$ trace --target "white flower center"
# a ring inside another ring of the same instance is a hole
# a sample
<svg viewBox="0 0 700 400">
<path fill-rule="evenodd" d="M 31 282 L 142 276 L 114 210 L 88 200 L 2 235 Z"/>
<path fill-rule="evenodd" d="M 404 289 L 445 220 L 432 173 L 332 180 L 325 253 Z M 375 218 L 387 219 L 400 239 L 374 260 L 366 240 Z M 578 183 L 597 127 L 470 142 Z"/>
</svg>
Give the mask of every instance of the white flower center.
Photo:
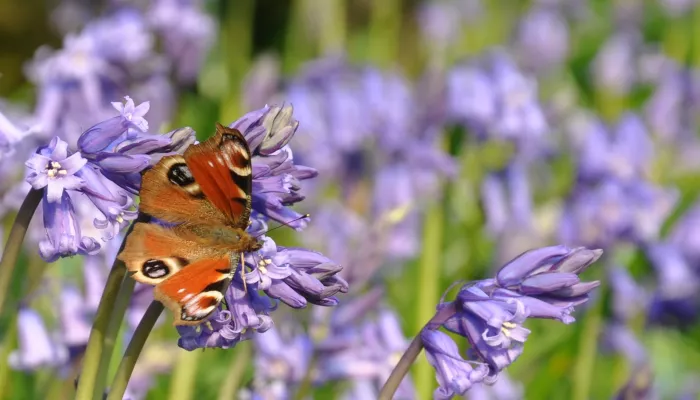
<svg viewBox="0 0 700 400">
<path fill-rule="evenodd" d="M 46 165 L 46 172 L 49 178 L 56 178 L 67 175 L 67 171 L 61 166 L 61 164 L 55 161 L 52 161 Z"/>
<path fill-rule="evenodd" d="M 261 274 L 266 275 L 268 271 L 267 270 L 266 266 L 272 263 L 272 261 L 268 258 L 261 258 L 258 263 L 258 270 L 259 270 Z"/>
<path fill-rule="evenodd" d="M 508 338 L 512 337 L 511 336 L 511 330 L 517 327 L 518 326 L 514 323 L 506 321 L 505 320 L 502 324 L 501 329 L 502 333 Z"/>
</svg>

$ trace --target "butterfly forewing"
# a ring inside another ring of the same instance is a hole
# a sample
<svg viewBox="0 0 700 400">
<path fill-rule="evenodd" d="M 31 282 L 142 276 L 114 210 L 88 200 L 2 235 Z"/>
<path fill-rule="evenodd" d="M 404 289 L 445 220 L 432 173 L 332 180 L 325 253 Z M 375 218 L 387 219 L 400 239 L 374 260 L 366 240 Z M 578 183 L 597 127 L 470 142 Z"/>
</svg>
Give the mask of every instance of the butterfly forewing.
<svg viewBox="0 0 700 400">
<path fill-rule="evenodd" d="M 244 137 L 239 131 L 217 124 L 217 130 L 214 136 L 201 144 L 192 146 L 183 154 L 194 180 L 198 184 L 205 196 L 215 207 L 226 215 L 233 226 L 244 229 L 247 227 L 250 214 L 251 204 L 252 174 L 250 150 Z"/>
</svg>

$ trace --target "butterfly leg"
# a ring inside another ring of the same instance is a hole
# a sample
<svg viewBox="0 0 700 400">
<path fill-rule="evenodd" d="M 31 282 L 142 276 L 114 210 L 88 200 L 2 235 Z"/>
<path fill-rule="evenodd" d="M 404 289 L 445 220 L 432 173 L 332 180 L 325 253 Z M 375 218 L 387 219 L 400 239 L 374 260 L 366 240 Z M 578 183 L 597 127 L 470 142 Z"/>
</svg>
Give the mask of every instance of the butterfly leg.
<svg viewBox="0 0 700 400">
<path fill-rule="evenodd" d="M 248 293 L 247 292 L 247 286 L 245 268 L 244 253 L 241 253 L 240 259 L 241 261 L 241 273 L 240 271 L 242 282 L 243 282 L 244 292 Z"/>
</svg>

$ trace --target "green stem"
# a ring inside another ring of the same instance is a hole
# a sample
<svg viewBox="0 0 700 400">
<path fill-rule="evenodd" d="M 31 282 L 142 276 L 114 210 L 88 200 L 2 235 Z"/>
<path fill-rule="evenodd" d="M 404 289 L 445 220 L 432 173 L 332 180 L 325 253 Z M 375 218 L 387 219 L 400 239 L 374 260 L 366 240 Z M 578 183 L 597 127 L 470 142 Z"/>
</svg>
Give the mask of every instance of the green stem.
<svg viewBox="0 0 700 400">
<path fill-rule="evenodd" d="M 318 357 L 315 353 L 311 359 L 307 368 L 307 370 L 301 382 L 298 389 L 295 394 L 293 400 L 302 400 L 306 398 L 312 388 L 313 378 L 313 373 L 315 368 L 318 361 Z"/>
<path fill-rule="evenodd" d="M 392 62 L 397 62 L 398 54 L 401 24 L 401 4 L 400 0 L 384 0 L 372 2 L 370 27 L 369 30 L 370 41 L 369 46 L 369 59 L 375 62 L 382 67 L 389 67 Z"/>
<path fill-rule="evenodd" d="M 323 55 L 333 55 L 342 54 L 345 47 L 346 29 L 346 0 L 325 0 L 315 5 L 317 7 L 321 7 L 320 21 L 321 25 L 318 37 L 319 52 Z M 314 5 L 309 6 L 314 8 Z"/>
<path fill-rule="evenodd" d="M 88 400 L 93 399 L 100 375 L 100 369 L 102 365 L 102 357 L 106 349 L 105 340 L 109 332 L 112 314 L 115 310 L 116 302 L 126 275 L 126 269 L 123 263 L 119 259 L 115 259 L 108 276 L 104 291 L 98 307 L 84 356 L 82 370 L 79 379 L 76 395 L 76 400 Z M 133 223 L 126 233 L 125 238 L 121 245 L 119 252 L 121 252 L 126 242 L 126 239 L 133 229 L 134 225 Z"/>
<path fill-rule="evenodd" d="M 235 120 L 241 114 L 242 108 L 241 84 L 250 67 L 250 60 L 252 53 L 252 24 L 255 5 L 254 0 L 237 0 L 239 1 L 222 2 L 224 7 L 223 14 L 224 19 L 221 24 L 220 44 L 229 86 L 227 94 L 222 103 L 219 120 L 225 123 Z"/>
<path fill-rule="evenodd" d="M 449 303 L 440 309 L 425 325 L 421 327 L 418 333 L 400 359 L 381 389 L 379 395 L 378 400 L 389 400 L 393 399 L 394 394 L 414 363 L 424 346 L 420 336 L 421 329 L 437 329 L 446 321 L 456 313 L 456 307 L 454 303 Z"/>
<path fill-rule="evenodd" d="M 399 361 L 380 391 L 378 400 L 393 400 L 394 394 L 414 363 L 416 359 L 423 349 L 423 343 L 419 333 L 411 342 L 408 348 Z"/>
<path fill-rule="evenodd" d="M 8 292 L 9 286 L 22 246 L 23 241 L 32 218 L 43 196 L 43 190 L 32 189 L 22 203 L 11 229 L 8 240 L 4 248 L 0 262 L 0 314 L 1 314 Z"/>
<path fill-rule="evenodd" d="M 591 398 L 590 393 L 590 389 L 593 384 L 593 375 L 597 353 L 598 335 L 600 331 L 602 324 L 603 301 L 598 297 L 595 302 L 588 311 L 583 322 L 583 329 L 581 333 L 575 366 L 574 367 L 573 392 L 571 398 L 574 400 L 583 400 Z M 604 284 L 597 290 L 602 293 Z"/>
<path fill-rule="evenodd" d="M 104 339 L 104 347 L 100 357 L 98 374 L 94 390 L 94 398 L 100 398 L 104 392 L 106 385 L 111 362 L 112 356 L 121 325 L 132 296 L 136 282 L 129 277 L 125 277 L 117 296 Z"/>
<path fill-rule="evenodd" d="M 251 357 L 252 353 L 249 342 L 242 342 L 237 346 L 237 350 L 231 363 L 226 377 L 219 392 L 218 400 L 229 400 L 237 397 L 237 393 L 243 379 L 243 375 L 246 370 L 246 368 L 251 361 Z"/>
<path fill-rule="evenodd" d="M 439 299 L 440 274 L 439 270 L 441 263 L 441 248 L 444 218 L 442 209 L 440 204 L 434 204 L 430 208 L 425 218 L 424 224 L 423 249 L 420 264 L 417 285 L 418 289 L 416 298 L 417 302 L 416 306 L 418 322 L 417 328 L 421 330 L 423 322 L 431 318 L 435 312 L 435 306 Z M 433 388 L 434 383 L 430 366 L 425 359 L 416 363 L 415 379 L 417 392 L 420 398 L 429 398 Z"/>
<path fill-rule="evenodd" d="M 162 304 L 157 301 L 152 301 L 136 329 L 132 338 L 128 345 L 124 355 L 120 363 L 109 391 L 107 400 L 121 400 L 126 390 L 130 378 L 140 354 L 152 329 L 164 308 Z"/>
<path fill-rule="evenodd" d="M 170 387 L 168 400 L 187 400 L 191 399 L 194 392 L 196 377 L 196 373 L 198 365 L 198 361 L 203 352 L 199 351 L 181 351 L 176 364 L 174 368 L 170 382 Z"/>
</svg>

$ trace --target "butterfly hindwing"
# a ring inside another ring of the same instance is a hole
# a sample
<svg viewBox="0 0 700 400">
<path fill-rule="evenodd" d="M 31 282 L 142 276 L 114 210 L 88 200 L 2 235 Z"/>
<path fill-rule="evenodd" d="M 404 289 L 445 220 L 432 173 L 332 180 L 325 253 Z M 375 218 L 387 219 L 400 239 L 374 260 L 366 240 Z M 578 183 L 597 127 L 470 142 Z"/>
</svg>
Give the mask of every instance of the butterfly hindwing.
<svg viewBox="0 0 700 400">
<path fill-rule="evenodd" d="M 201 259 L 192 263 L 160 284 L 156 286 L 154 293 L 155 298 L 173 311 L 175 318 L 174 325 L 197 325 L 212 313 L 223 299 L 231 280 L 232 265 L 236 263 L 239 257 L 237 254 L 231 256 L 223 255 L 218 258 Z"/>
<path fill-rule="evenodd" d="M 176 230 L 166 228 L 156 224 L 141 222 L 136 222 L 132 233 L 127 237 L 125 246 L 118 256 L 125 264 L 134 279 L 142 283 L 156 285 L 164 281 L 194 261 L 199 259 L 220 257 L 227 253 L 204 245 L 182 234 L 178 234 Z"/>
<path fill-rule="evenodd" d="M 250 215 L 251 205 L 252 175 L 251 154 L 245 138 L 239 131 L 217 124 L 216 134 L 201 144 L 190 146 L 184 154 L 184 158 L 198 187 L 215 208 L 224 214 L 233 226 L 246 229 Z"/>
</svg>

